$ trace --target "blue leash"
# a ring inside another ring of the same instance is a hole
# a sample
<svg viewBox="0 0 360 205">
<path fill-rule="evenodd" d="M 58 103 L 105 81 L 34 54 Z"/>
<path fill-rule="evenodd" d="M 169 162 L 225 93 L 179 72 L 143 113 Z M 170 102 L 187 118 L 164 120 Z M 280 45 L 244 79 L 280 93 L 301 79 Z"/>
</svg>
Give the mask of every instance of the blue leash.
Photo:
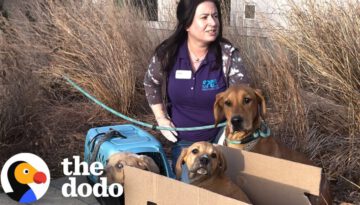
<svg viewBox="0 0 360 205">
<path fill-rule="evenodd" d="M 98 100 L 87 92 L 74 82 L 67 77 L 68 76 L 63 76 L 65 80 L 67 80 L 71 85 L 88 98 L 106 110 L 119 117 L 126 120 L 139 125 L 150 128 L 154 130 L 159 130 L 180 131 L 190 131 L 203 130 L 208 129 L 215 128 L 215 125 L 210 125 L 194 127 L 180 128 L 176 128 L 157 126 L 153 125 L 139 121 L 124 115 L 109 107 L 100 101 Z M 226 125 L 226 122 L 222 123 L 221 123 L 216 127 L 222 127 Z"/>
</svg>

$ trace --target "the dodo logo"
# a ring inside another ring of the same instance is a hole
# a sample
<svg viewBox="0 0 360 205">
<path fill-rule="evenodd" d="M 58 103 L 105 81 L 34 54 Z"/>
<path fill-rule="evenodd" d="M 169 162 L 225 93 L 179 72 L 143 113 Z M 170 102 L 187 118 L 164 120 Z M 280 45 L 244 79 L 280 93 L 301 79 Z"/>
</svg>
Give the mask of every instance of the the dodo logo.
<svg viewBox="0 0 360 205">
<path fill-rule="evenodd" d="M 1 184 L 6 194 L 13 199 L 21 203 L 30 203 L 35 201 L 41 198 L 46 192 L 49 186 L 50 182 L 50 173 L 48 168 L 45 162 L 39 157 L 33 154 L 29 153 L 21 153 L 11 157 L 4 165 L 1 171 Z"/>
</svg>

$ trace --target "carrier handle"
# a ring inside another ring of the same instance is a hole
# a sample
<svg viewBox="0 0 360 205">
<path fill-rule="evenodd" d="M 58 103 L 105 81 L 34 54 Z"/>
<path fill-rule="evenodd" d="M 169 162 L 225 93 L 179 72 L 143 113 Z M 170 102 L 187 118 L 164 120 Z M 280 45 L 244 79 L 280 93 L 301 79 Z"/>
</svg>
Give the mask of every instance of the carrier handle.
<svg viewBox="0 0 360 205">
<path fill-rule="evenodd" d="M 111 138 L 114 137 L 119 137 L 124 139 L 128 138 L 127 137 L 123 135 L 118 131 L 111 128 L 110 129 L 108 132 L 104 133 L 100 133 L 94 137 L 91 141 L 92 146 L 90 147 L 93 147 L 93 152 L 92 150 L 91 158 L 89 162 L 91 165 L 94 161 L 95 162 L 97 155 L 101 145 L 106 141 Z M 99 136 L 103 136 L 99 139 L 98 143 L 95 144 L 96 140 Z"/>
</svg>

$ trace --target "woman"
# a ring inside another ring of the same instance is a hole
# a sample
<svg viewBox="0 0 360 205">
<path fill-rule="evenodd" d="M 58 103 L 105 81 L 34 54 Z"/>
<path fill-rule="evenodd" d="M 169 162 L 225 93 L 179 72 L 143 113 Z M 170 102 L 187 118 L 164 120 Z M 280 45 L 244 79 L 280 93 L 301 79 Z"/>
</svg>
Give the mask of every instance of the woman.
<svg viewBox="0 0 360 205">
<path fill-rule="evenodd" d="M 213 107 L 215 100 L 215 96 L 226 89 L 230 85 L 236 83 L 249 83 L 248 78 L 243 67 L 239 52 L 227 40 L 222 37 L 222 23 L 221 19 L 220 6 L 218 0 L 180 0 L 177 9 L 177 27 L 173 34 L 156 48 L 154 57 L 152 59 L 145 77 L 144 82 L 146 96 L 157 122 L 159 126 L 170 127 L 194 127 L 214 124 Z M 199 141 L 208 141 L 213 142 L 219 132 L 220 128 L 195 131 L 160 131 L 165 138 L 175 143 L 172 149 L 172 160 L 174 166 L 182 148 L 190 146 L 193 143 Z"/>
</svg>

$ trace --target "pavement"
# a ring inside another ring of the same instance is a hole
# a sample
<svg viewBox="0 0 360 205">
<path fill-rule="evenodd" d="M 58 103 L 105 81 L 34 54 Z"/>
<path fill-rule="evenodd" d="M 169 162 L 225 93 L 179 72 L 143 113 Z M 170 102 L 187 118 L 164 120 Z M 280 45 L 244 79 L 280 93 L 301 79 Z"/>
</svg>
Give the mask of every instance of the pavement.
<svg viewBox="0 0 360 205">
<path fill-rule="evenodd" d="M 58 179 L 50 181 L 50 185 L 46 193 L 42 198 L 37 201 L 33 203 L 30 204 L 33 205 L 99 205 L 99 203 L 94 196 L 90 196 L 85 198 L 83 197 L 69 198 L 64 197 L 61 192 L 61 188 L 64 183 L 68 183 L 69 181 L 67 177 L 63 177 Z M 13 200 L 5 193 L 3 191 L 0 186 L 0 204 L 3 205 L 19 205 L 21 204 Z M 84 183 L 88 183 L 86 177 L 82 176 L 78 176 L 76 180 L 77 184 Z"/>
</svg>

